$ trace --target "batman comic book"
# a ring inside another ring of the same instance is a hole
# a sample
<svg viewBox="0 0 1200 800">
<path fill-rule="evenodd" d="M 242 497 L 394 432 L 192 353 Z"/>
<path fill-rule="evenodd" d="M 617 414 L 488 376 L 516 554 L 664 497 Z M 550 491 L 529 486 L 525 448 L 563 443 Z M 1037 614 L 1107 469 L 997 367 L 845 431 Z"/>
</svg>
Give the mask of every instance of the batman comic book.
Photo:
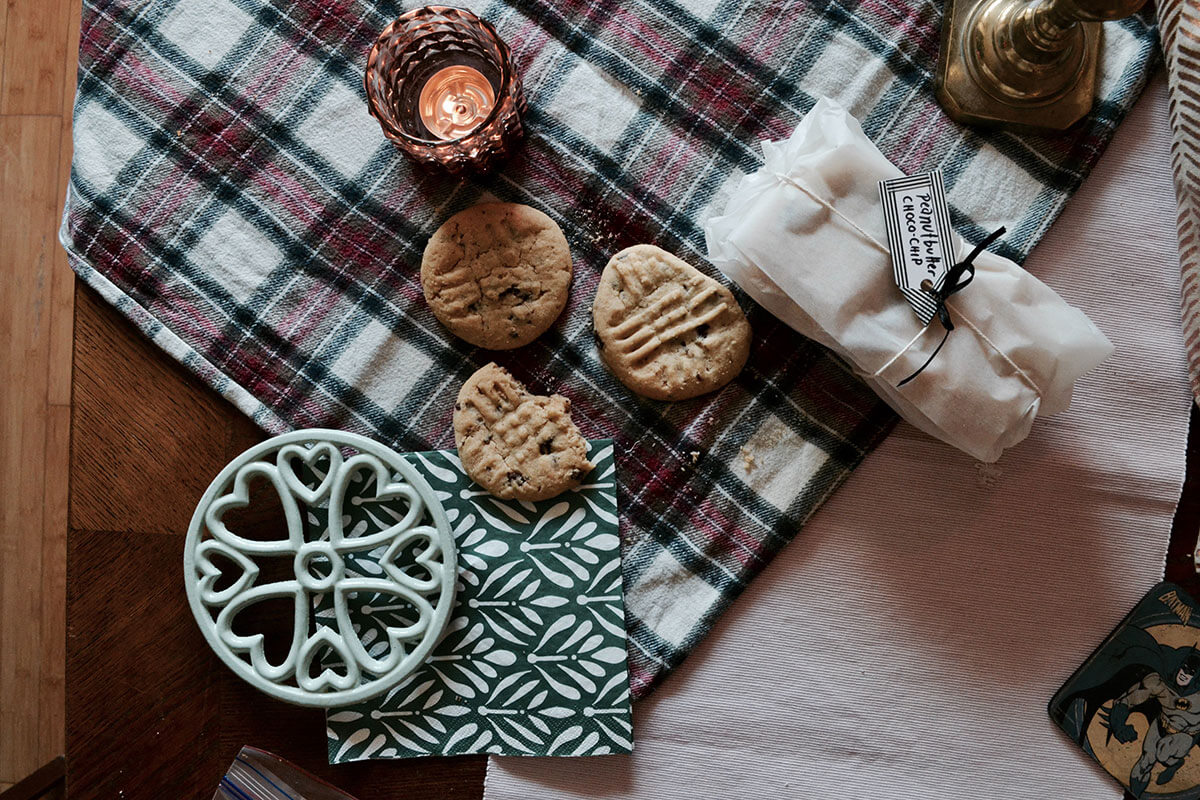
<svg viewBox="0 0 1200 800">
<path fill-rule="evenodd" d="M 1052 698 L 1047 708 L 1052 719 L 1077 743 L 1134 796 L 1151 800 L 1200 800 L 1200 658 L 1200 620 L 1195 601 L 1178 586 L 1161 582 L 1149 592 Z"/>
</svg>

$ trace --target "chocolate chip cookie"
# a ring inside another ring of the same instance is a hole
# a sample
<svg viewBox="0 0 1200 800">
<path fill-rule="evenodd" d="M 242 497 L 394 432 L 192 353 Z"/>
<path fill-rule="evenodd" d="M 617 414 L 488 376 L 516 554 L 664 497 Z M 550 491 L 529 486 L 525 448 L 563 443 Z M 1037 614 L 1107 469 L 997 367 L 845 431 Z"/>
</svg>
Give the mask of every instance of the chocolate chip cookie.
<svg viewBox="0 0 1200 800">
<path fill-rule="evenodd" d="M 570 418 L 570 402 L 560 395 L 542 396 L 533 395 L 507 371 L 492 362 L 477 371 L 465 382 L 458 395 L 453 416 L 455 441 L 464 469 L 473 480 L 494 496 L 505 499 L 532 500 L 548 499 L 578 485 L 593 468 L 587 457 L 587 443 Z"/>
<path fill-rule="evenodd" d="M 600 355 L 614 375 L 634 392 L 653 399 L 673 401 L 691 398 L 721 388 L 739 373 L 749 356 L 751 329 L 731 291 L 677 257 L 653 245 L 635 245 L 614 255 L 603 271 L 593 306 L 593 323 Z"/>
<path fill-rule="evenodd" d="M 427 302 L 436 318 L 456 335 L 470 343 L 487 349 L 506 350 L 529 344 L 552 325 L 566 305 L 572 274 L 572 262 L 568 244 L 561 230 L 547 215 L 531 207 L 509 203 L 482 203 L 455 214 L 434 233 L 424 250 L 420 279 Z"/>
</svg>

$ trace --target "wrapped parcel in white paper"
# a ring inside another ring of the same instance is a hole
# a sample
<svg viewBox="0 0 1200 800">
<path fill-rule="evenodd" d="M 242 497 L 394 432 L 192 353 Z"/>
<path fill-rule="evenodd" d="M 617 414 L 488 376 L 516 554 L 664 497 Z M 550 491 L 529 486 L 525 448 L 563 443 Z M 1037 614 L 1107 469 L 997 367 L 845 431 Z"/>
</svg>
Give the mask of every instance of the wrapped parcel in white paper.
<svg viewBox="0 0 1200 800">
<path fill-rule="evenodd" d="M 849 363 L 887 403 L 911 424 L 983 461 L 992 463 L 1007 448 L 1025 439 L 1037 414 L 1066 410 L 1076 380 L 1112 353 L 1112 345 L 1087 317 L 1009 259 L 984 251 L 975 260 L 976 275 L 970 285 L 945 301 L 955 326 L 938 355 L 908 384 L 897 386 L 925 364 L 946 333 L 938 321 L 923 325 L 894 282 L 878 182 L 902 176 L 866 136 L 855 118 L 836 103 L 822 97 L 785 142 L 763 142 L 765 165 L 737 185 L 724 212 L 704 224 L 712 263 L 764 307 L 794 329 L 828 347 Z M 970 248 L 955 236 L 960 258 Z"/>
</svg>

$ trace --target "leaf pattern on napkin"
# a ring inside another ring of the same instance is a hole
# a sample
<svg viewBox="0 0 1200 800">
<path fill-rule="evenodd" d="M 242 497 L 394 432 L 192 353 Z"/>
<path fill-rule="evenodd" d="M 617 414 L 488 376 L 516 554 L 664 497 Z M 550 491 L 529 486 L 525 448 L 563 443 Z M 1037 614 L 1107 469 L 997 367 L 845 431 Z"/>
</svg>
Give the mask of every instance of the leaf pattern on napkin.
<svg viewBox="0 0 1200 800">
<path fill-rule="evenodd" d="M 476 753 L 574 756 L 629 752 L 633 746 L 613 450 L 609 439 L 589 442 L 589 458 L 596 466 L 582 486 L 544 502 L 507 501 L 492 497 L 470 481 L 453 450 L 405 455 L 427 479 L 446 509 L 459 550 L 459 581 L 455 611 L 444 635 L 425 665 L 379 699 L 327 713 L 329 759 L 332 764 L 365 759 Z M 355 617 L 365 646 L 381 640 L 392 609 L 383 597 L 355 597 Z M 372 514 L 371 527 L 378 525 L 387 508 L 350 507 L 350 528 L 362 526 L 364 514 Z M 377 573 L 379 550 L 353 564 L 365 575 Z M 331 619 L 323 601 L 316 614 L 319 624 Z"/>
</svg>

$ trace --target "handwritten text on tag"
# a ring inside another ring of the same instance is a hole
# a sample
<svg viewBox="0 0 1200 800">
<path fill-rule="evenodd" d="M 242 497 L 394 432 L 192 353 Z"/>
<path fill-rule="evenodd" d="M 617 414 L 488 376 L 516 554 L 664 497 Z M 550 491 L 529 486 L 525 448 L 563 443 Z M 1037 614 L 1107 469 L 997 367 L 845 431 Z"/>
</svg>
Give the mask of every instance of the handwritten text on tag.
<svg viewBox="0 0 1200 800">
<path fill-rule="evenodd" d="M 940 289 L 945 279 L 947 270 L 955 263 L 955 239 L 946 202 L 941 169 L 929 173 L 883 181 L 879 183 L 884 210 L 889 248 L 897 285 L 922 322 L 928 324 L 936 312 L 936 304 L 931 294 L 920 287 L 927 280 L 936 289 Z"/>
</svg>

